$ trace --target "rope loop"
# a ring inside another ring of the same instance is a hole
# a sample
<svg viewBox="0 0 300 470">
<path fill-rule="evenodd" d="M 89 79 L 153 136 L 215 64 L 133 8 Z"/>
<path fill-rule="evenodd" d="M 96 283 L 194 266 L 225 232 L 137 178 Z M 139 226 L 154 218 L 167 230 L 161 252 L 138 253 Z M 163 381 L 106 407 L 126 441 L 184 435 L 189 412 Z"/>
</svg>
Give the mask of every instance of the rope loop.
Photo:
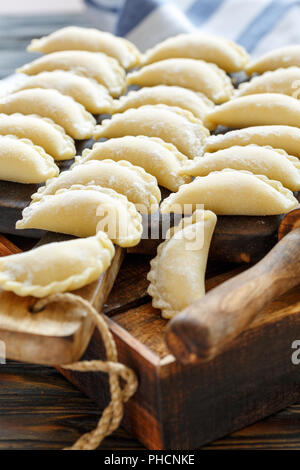
<svg viewBox="0 0 300 470">
<path fill-rule="evenodd" d="M 72 364 L 62 365 L 61 368 L 82 372 L 103 372 L 109 374 L 110 402 L 103 412 L 101 417 L 95 429 L 81 436 L 71 447 L 65 450 L 92 450 L 97 448 L 105 437 L 109 435 L 118 428 L 122 420 L 124 413 L 124 403 L 128 401 L 136 391 L 138 384 L 137 378 L 132 369 L 118 362 L 118 358 L 116 345 L 112 335 L 102 315 L 86 300 L 76 294 L 68 293 L 58 293 L 39 300 L 34 305 L 32 311 L 36 312 L 40 311 L 48 305 L 57 302 L 67 302 L 73 305 L 82 307 L 93 320 L 100 333 L 106 352 L 106 361 L 96 360 L 76 362 Z M 125 383 L 123 389 L 120 384 L 120 377 Z"/>
</svg>

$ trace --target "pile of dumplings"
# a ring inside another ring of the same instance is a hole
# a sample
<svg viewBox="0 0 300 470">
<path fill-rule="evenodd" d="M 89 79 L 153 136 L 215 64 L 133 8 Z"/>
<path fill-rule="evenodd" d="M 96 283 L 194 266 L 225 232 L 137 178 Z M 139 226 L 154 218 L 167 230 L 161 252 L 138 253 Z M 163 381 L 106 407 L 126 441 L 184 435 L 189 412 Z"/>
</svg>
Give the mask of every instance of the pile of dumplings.
<svg viewBox="0 0 300 470">
<path fill-rule="evenodd" d="M 247 52 L 240 46 L 226 39 L 197 33 L 179 35 L 165 40 L 143 54 L 129 41 L 95 29 L 67 27 L 32 42 L 27 50 L 44 54 L 17 70 L 23 74 L 12 92 L 0 100 L 0 179 L 26 184 L 42 184 L 32 196 L 32 200 L 15 227 L 19 229 L 35 228 L 73 235 L 80 239 L 52 244 L 0 260 L 0 286 L 21 296 L 32 295 L 37 297 L 79 288 L 96 279 L 108 268 L 114 255 L 114 243 L 124 248 L 135 246 L 140 242 L 143 231 L 141 214 L 152 214 L 160 209 L 161 213 L 186 213 L 186 205 L 190 212 L 177 227 L 171 228 L 151 263 L 149 293 L 165 318 L 171 318 L 192 302 L 205 294 L 205 272 L 210 243 L 218 215 L 270 215 L 286 213 L 297 206 L 298 202 L 293 193 L 300 189 L 300 107 L 295 86 L 300 86 L 300 45 L 274 51 L 251 63 Z M 92 138 L 101 140 L 77 156 L 74 141 Z M 236 72 L 246 75 L 260 74 L 234 88 L 233 79 Z M 60 172 L 57 161 L 74 159 L 70 170 Z M 234 129 L 222 134 L 210 135 L 219 125 Z M 172 193 L 161 202 L 160 187 L 166 188 Z M 191 248 L 189 241 L 202 237 L 201 246 Z M 95 115 L 111 115 L 98 124 Z"/>
</svg>

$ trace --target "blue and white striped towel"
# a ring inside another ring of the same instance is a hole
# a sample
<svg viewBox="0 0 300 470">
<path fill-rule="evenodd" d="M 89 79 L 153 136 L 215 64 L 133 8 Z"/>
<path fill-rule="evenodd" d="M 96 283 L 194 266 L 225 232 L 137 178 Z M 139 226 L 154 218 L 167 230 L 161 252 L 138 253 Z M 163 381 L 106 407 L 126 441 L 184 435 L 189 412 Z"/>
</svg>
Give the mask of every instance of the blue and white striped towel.
<svg viewBox="0 0 300 470">
<path fill-rule="evenodd" d="M 132 41 L 143 51 L 160 41 L 168 37 L 179 33 L 200 30 L 208 33 L 220 35 L 237 42 L 243 46 L 254 56 L 258 56 L 274 48 L 300 42 L 300 1 L 294 0 L 85 0 L 90 13 L 89 17 L 91 22 L 100 29 L 109 30 Z"/>
</svg>

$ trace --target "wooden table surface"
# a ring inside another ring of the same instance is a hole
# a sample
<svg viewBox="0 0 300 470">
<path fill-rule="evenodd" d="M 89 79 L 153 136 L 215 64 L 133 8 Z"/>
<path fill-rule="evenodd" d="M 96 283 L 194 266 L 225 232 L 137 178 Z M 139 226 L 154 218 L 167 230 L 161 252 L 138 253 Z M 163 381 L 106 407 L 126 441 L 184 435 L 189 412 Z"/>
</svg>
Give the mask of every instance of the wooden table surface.
<svg viewBox="0 0 300 470">
<path fill-rule="evenodd" d="M 60 449 L 73 443 L 79 436 L 95 427 L 100 414 L 93 402 L 77 390 L 58 373 L 55 369 L 33 365 L 9 362 L 5 365 L 0 365 L 0 450 L 9 449 Z M 206 446 L 205 449 L 300 449 L 300 405 L 295 405 L 271 417 Z M 126 432 L 120 429 L 104 440 L 100 448 L 107 450 L 126 449 L 126 450 L 143 449 L 142 445 Z"/>
<path fill-rule="evenodd" d="M 94 428 L 100 414 L 93 402 L 76 389 L 53 368 L 9 361 L 5 364 L 0 364 L 0 449 L 60 449 L 71 444 L 82 434 Z M 83 16 L 73 15 L 46 15 L 48 16 L 12 17 L 0 17 L 0 79 L 14 72 L 15 68 L 33 58 L 25 49 L 31 38 L 47 34 L 54 30 L 69 24 L 87 25 Z M 300 405 L 297 404 L 271 417 L 206 446 L 205 449 L 300 449 Z M 120 429 L 102 443 L 101 448 L 108 450 L 125 449 L 143 449 L 142 445 L 126 432 Z M 25 248 L 23 240 L 13 239 L 15 243 Z"/>
</svg>

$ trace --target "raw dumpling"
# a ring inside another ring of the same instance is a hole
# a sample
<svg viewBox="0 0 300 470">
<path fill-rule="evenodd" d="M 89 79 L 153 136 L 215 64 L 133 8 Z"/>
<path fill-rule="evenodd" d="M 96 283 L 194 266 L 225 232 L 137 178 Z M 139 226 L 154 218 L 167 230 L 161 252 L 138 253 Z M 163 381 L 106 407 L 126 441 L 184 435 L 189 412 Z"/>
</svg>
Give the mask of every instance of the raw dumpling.
<svg viewBox="0 0 300 470">
<path fill-rule="evenodd" d="M 12 94 L 0 99 L 0 113 L 11 114 L 15 113 L 30 114 L 35 114 L 52 119 L 55 123 L 63 127 L 68 134 L 75 139 L 89 139 L 93 134 L 96 122 L 93 116 L 85 110 L 83 106 L 78 103 L 70 97 L 62 94 L 56 90 L 36 88 L 36 89 L 23 90 Z"/>
<path fill-rule="evenodd" d="M 106 87 L 99 84 L 96 80 L 75 74 L 76 73 L 60 70 L 49 72 L 42 72 L 36 75 L 30 77 L 24 76 L 24 82 L 16 86 L 15 91 L 26 89 L 38 88 L 55 89 L 59 91 L 63 94 L 71 96 L 76 101 L 85 107 L 88 112 L 95 114 L 99 114 L 110 113 L 113 105 L 113 101 Z"/>
<path fill-rule="evenodd" d="M 114 243 L 124 247 L 134 246 L 139 243 L 142 233 L 141 215 L 137 211 L 134 205 L 128 201 L 126 197 L 110 189 L 97 186 L 89 186 L 75 185 L 70 188 L 58 190 L 54 195 L 49 195 L 45 196 L 39 201 L 31 203 L 23 212 L 23 218 L 17 222 L 16 229 L 35 228 L 74 235 L 80 237 L 86 237 L 95 235 L 100 230 L 105 231 Z"/>
<path fill-rule="evenodd" d="M 192 217 L 183 218 L 178 226 L 172 228 L 167 232 L 166 241 L 159 245 L 157 252 L 157 256 L 151 261 L 151 269 L 147 277 L 150 282 L 148 292 L 153 298 L 152 303 L 155 308 L 161 309 L 162 316 L 168 319 L 173 317 L 183 309 L 198 299 L 205 295 L 205 276 L 208 254 L 211 240 L 217 220 L 216 215 L 210 211 L 198 210 L 193 213 Z"/>
<path fill-rule="evenodd" d="M 249 60 L 249 56 L 244 48 L 237 44 L 224 38 L 198 33 L 192 33 L 188 34 L 181 34 L 167 39 L 146 52 L 143 63 L 148 64 L 170 58 L 186 58 L 201 59 L 207 62 L 213 62 L 228 73 L 235 72 L 244 69 Z"/>
<path fill-rule="evenodd" d="M 165 143 L 162 139 L 143 136 L 124 136 L 126 137 L 112 139 L 94 144 L 93 149 L 84 149 L 82 157 L 77 157 L 76 162 L 80 164 L 89 161 L 111 159 L 117 162 L 126 160 L 132 164 L 140 166 L 148 173 L 154 176 L 160 185 L 167 188 L 172 191 L 177 191 L 180 185 L 191 181 L 191 177 L 185 176 L 179 176 L 179 171 L 183 163 L 187 161 L 187 157 L 178 151 L 174 145 Z"/>
<path fill-rule="evenodd" d="M 190 89 L 204 94 L 210 99 L 216 103 L 221 103 L 230 99 L 233 93 L 233 87 L 230 79 L 223 70 L 219 68 L 214 64 L 205 62 L 200 60 L 188 59 L 168 59 L 152 64 L 146 66 L 137 71 L 130 73 L 127 78 L 128 85 L 137 85 L 141 87 L 161 85 L 161 84 L 178 86 Z"/>
<path fill-rule="evenodd" d="M 283 214 L 290 211 L 298 205 L 298 202 L 291 191 L 283 187 L 281 183 L 273 180 L 269 180 L 266 176 L 260 175 L 255 175 L 247 171 L 239 171 L 228 169 L 210 173 L 208 176 L 198 177 L 191 183 L 181 186 L 178 192 L 172 194 L 161 203 L 161 213 L 168 213 L 170 212 L 181 213 L 193 212 L 199 204 L 219 215 L 270 215 Z"/>
<path fill-rule="evenodd" d="M 48 295 L 80 288 L 90 283 L 98 278 L 109 266 L 114 255 L 114 246 L 105 233 L 99 231 L 96 236 L 83 239 L 78 239 L 61 242 L 53 243 L 38 247 L 29 251 L 0 258 L 0 285 L 2 289 L 13 292 L 20 296 L 25 296 L 44 297 Z"/>
<path fill-rule="evenodd" d="M 174 86 L 159 85 L 154 87 L 146 87 L 136 91 L 131 91 L 126 95 L 115 101 L 114 112 L 123 112 L 128 109 L 133 108 L 138 108 L 144 105 L 164 104 L 170 106 L 175 106 L 191 112 L 198 119 L 203 120 L 208 112 L 212 110 L 215 105 L 203 94 L 194 92 L 185 88 Z"/>
<path fill-rule="evenodd" d="M 45 186 L 39 188 L 38 192 L 32 195 L 32 199 L 36 201 L 47 195 L 55 194 L 59 189 L 68 188 L 76 184 L 85 185 L 94 185 L 111 188 L 117 192 L 126 196 L 128 200 L 135 204 L 141 212 L 149 213 L 157 211 L 161 196 L 156 179 L 142 168 L 125 161 L 116 162 L 108 159 L 101 161 L 91 160 L 79 165 L 75 165 L 71 170 L 62 172 L 57 178 L 53 178 L 48 180 Z"/>
<path fill-rule="evenodd" d="M 20 138 L 26 138 L 32 141 L 36 145 L 41 147 L 56 160 L 64 160 L 71 159 L 75 156 L 76 151 L 73 139 L 67 135 L 62 127 L 56 124 L 50 118 L 43 118 L 37 115 L 25 115 L 17 113 L 12 115 L 0 114 L 0 135 L 15 135 Z"/>
<path fill-rule="evenodd" d="M 244 129 L 232 131 L 226 133 L 208 137 L 204 144 L 204 152 L 212 152 L 237 145 L 244 146 L 244 145 L 255 144 L 263 146 L 269 145 L 274 148 L 280 148 L 284 150 L 289 154 L 300 158 L 300 129 L 295 127 L 275 125 L 268 126 L 259 126 L 249 127 Z"/>
<path fill-rule="evenodd" d="M 248 82 L 241 83 L 235 96 L 243 96 L 261 93 L 279 93 L 288 95 L 298 99 L 300 92 L 300 67 L 291 67 L 286 69 L 282 68 L 274 71 L 266 72 L 263 75 L 254 77 Z"/>
<path fill-rule="evenodd" d="M 94 79 L 108 89 L 111 95 L 116 97 L 123 93 L 126 87 L 126 82 L 125 73 L 116 60 L 101 53 L 97 53 L 84 51 L 63 51 L 59 52 L 55 52 L 39 58 L 30 63 L 26 64 L 16 71 L 30 75 L 35 75 L 41 72 L 59 70 L 71 71 L 80 75 L 86 76 Z"/>
<path fill-rule="evenodd" d="M 252 62 L 246 67 L 246 71 L 249 75 L 253 73 L 262 73 L 268 71 L 275 70 L 281 68 L 286 68 L 292 66 L 300 66 L 300 45 L 293 45 L 276 49 L 269 52 L 264 55 L 256 60 Z"/>
<path fill-rule="evenodd" d="M 134 136 L 143 135 L 151 137 L 158 137 L 176 146 L 178 150 L 190 158 L 193 158 L 200 155 L 202 151 L 203 139 L 209 135 L 208 130 L 203 126 L 201 121 L 193 116 L 190 112 L 182 110 L 179 108 L 162 105 L 148 105 L 135 109 L 130 109 L 122 113 L 113 115 L 112 119 L 104 120 L 101 125 L 96 126 L 93 138 L 98 139 L 104 137 L 109 138 L 130 135 Z"/>
<path fill-rule="evenodd" d="M 22 183 L 33 184 L 44 182 L 49 178 L 59 175 L 59 170 L 52 157 L 45 153 L 45 152 L 41 147 L 34 145 L 29 139 L 20 139 L 13 135 L 9 135 L 5 136 L 0 136 L 0 180 Z"/>
<path fill-rule="evenodd" d="M 132 43 L 125 39 L 115 36 L 110 33 L 101 31 L 93 28 L 86 28 L 74 26 L 70 26 L 58 30 L 47 36 L 37 39 L 33 39 L 27 49 L 29 52 L 38 52 L 46 54 L 59 51 L 74 50 L 83 50 L 93 52 L 102 52 L 116 59 L 125 69 L 134 67 L 139 65 L 141 59 L 139 51 Z"/>
<path fill-rule="evenodd" d="M 279 181 L 287 188 L 293 191 L 300 191 L 300 161 L 296 157 L 288 155 L 284 150 L 274 149 L 271 147 L 263 147 L 252 144 L 247 146 L 235 146 L 212 153 L 205 153 L 203 157 L 200 157 L 186 163 L 182 169 L 182 173 L 193 176 L 205 176 L 214 171 L 219 171 L 228 168 L 239 170 L 247 170 L 259 175 L 264 175 L 271 179 Z"/>
<path fill-rule="evenodd" d="M 283 125 L 300 127 L 300 101 L 288 96 L 274 93 L 264 93 L 237 98 L 217 107 L 206 116 L 205 125 L 210 129 L 214 129 L 219 125 L 226 126 L 232 128 L 239 128 L 260 125 Z"/>
</svg>

